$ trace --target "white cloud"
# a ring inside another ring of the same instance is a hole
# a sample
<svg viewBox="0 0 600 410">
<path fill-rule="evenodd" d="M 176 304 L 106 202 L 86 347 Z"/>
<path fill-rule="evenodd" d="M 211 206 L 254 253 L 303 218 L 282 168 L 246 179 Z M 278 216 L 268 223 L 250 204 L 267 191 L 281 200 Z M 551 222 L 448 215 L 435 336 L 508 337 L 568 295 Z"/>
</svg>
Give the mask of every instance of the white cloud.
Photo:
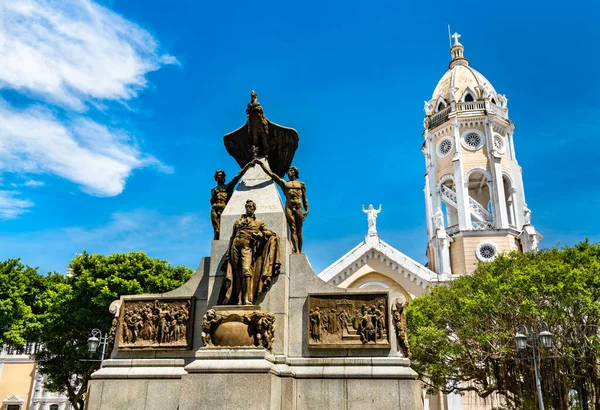
<svg viewBox="0 0 600 410">
<path fill-rule="evenodd" d="M 168 170 L 153 157 L 143 155 L 131 137 L 121 130 L 112 130 L 87 118 L 77 116 L 74 120 L 64 123 L 60 122 L 50 111 L 41 107 L 34 107 L 20 111 L 11 108 L 0 100 L 0 166 L 0 170 L 22 173 L 51 173 L 77 183 L 84 191 L 101 196 L 113 196 L 122 192 L 127 178 L 135 168 L 151 165 L 161 166 L 161 170 Z"/>
<path fill-rule="evenodd" d="M 11 0 L 0 2 L 0 86 L 17 90 L 80 111 L 85 109 L 85 102 L 93 100 L 114 100 L 125 101 L 137 96 L 139 91 L 147 86 L 146 73 L 156 70 L 166 64 L 177 64 L 177 60 L 171 55 L 159 55 L 157 42 L 150 33 L 108 9 L 88 0 Z"/>
<path fill-rule="evenodd" d="M 46 184 L 42 181 L 32 180 L 27 180 L 23 185 L 23 186 L 30 187 L 40 187 L 45 185 Z"/>
<path fill-rule="evenodd" d="M 28 211 L 28 209 L 34 205 L 32 201 L 17 198 L 18 192 L 12 191 L 0 190 L 0 219 L 6 220 L 7 219 L 13 219 L 22 214 Z"/>
<path fill-rule="evenodd" d="M 80 114 L 89 108 L 102 106 L 105 101 L 125 102 L 134 98 L 148 85 L 145 75 L 167 64 L 179 64 L 174 56 L 160 54 L 157 41 L 147 31 L 110 10 L 90 0 L 0 0 L 0 89 L 12 89 L 29 98 L 29 105 L 18 109 L 0 97 L 0 173 L 13 172 L 21 174 L 50 173 L 74 182 L 86 192 L 101 196 L 112 196 L 121 193 L 129 176 L 137 168 L 151 165 L 163 172 L 173 171 L 150 155 L 146 155 L 127 131 L 108 127 Z M 17 199 L 14 192 L 4 191 L 2 202 L 3 214 L 15 217 L 34 204 L 28 201 Z M 34 187 L 43 185 L 42 181 L 30 181 L 16 186 Z"/>
</svg>

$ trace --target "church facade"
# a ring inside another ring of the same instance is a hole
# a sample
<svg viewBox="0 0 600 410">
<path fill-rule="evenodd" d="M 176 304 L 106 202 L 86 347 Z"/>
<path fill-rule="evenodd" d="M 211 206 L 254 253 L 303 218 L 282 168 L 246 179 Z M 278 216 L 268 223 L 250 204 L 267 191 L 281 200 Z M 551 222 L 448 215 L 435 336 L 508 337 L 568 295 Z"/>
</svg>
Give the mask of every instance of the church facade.
<svg viewBox="0 0 600 410">
<path fill-rule="evenodd" d="M 439 81 L 431 97 L 424 105 L 425 112 L 422 150 L 426 167 L 424 192 L 427 227 L 427 267 L 420 264 L 382 240 L 376 230 L 377 211 L 371 206 L 366 210 L 369 228 L 364 240 L 318 275 L 321 279 L 339 287 L 351 289 L 389 289 L 402 293 L 407 300 L 420 296 L 436 285 L 447 283 L 455 277 L 473 272 L 478 264 L 493 261 L 500 253 L 514 251 L 529 252 L 537 249 L 542 237 L 531 224 L 531 213 L 526 204 L 521 168 L 517 161 L 514 137 L 515 126 L 508 116 L 508 97 L 498 93 L 487 79 L 472 67 L 464 56 L 464 47 L 459 41 L 460 35 L 454 33 L 448 70 Z M 500 397 L 491 397 L 484 401 L 472 394 L 424 397 L 424 409 L 477 409 L 490 408 L 502 404 Z"/>
</svg>

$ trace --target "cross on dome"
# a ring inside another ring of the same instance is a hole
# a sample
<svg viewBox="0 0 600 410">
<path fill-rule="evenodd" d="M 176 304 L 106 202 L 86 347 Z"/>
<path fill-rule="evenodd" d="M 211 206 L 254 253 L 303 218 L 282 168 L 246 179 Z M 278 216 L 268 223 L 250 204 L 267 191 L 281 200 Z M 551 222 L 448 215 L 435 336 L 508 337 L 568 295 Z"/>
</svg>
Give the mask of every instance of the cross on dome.
<svg viewBox="0 0 600 410">
<path fill-rule="evenodd" d="M 450 50 L 452 57 L 449 67 L 451 70 L 456 64 L 468 65 L 468 60 L 463 56 L 464 50 L 464 46 L 457 40 L 462 36 L 456 32 L 451 36 L 455 41 Z"/>
<path fill-rule="evenodd" d="M 458 40 L 461 36 L 459 33 L 456 32 L 451 36 L 455 41 L 454 45 L 458 45 L 460 44 Z"/>
</svg>

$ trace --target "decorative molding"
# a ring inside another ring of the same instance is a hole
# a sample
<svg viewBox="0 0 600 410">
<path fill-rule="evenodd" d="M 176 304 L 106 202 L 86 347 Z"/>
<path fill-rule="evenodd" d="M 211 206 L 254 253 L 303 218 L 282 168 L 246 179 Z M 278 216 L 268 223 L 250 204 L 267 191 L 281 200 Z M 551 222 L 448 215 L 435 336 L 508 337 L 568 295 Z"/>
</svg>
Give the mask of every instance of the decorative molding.
<svg viewBox="0 0 600 410">
<path fill-rule="evenodd" d="M 493 182 L 493 178 L 491 174 L 488 170 L 482 169 L 484 168 L 474 167 L 476 168 L 471 168 L 465 175 L 465 182 L 468 183 L 469 178 L 472 173 L 478 172 L 484 174 L 487 180 L 488 185 L 489 184 Z"/>
<path fill-rule="evenodd" d="M 478 98 L 477 93 L 472 90 L 471 89 L 468 85 L 460 98 L 460 102 L 466 102 L 465 99 L 467 95 L 471 95 L 471 96 L 473 99 L 472 103 L 479 99 Z"/>
<path fill-rule="evenodd" d="M 434 132 L 431 134 L 436 138 L 444 136 L 451 136 L 446 133 L 449 131 L 453 128 L 453 125 L 448 123 L 445 123 L 445 126 L 439 128 Z"/>
<path fill-rule="evenodd" d="M 15 394 L 14 394 L 2 400 L 2 404 L 5 406 L 12 405 L 20 405 L 24 404 L 25 400 L 24 398 L 20 397 Z"/>
<path fill-rule="evenodd" d="M 479 119 L 459 119 L 459 126 L 462 128 L 468 127 L 469 128 L 479 126 L 483 126 L 485 123 L 485 117 L 483 117 Z"/>
<path fill-rule="evenodd" d="M 448 173 L 443 175 L 438 179 L 436 188 L 437 190 L 437 192 L 441 192 L 441 187 L 443 183 L 449 180 L 451 180 L 453 183 L 454 186 L 455 184 L 454 174 Z"/>
<path fill-rule="evenodd" d="M 433 110 L 434 113 L 437 113 L 441 111 L 449 106 L 449 103 L 441 96 L 439 96 L 435 103 Z M 443 102 L 444 106 L 442 108 L 438 109 L 441 102 Z"/>
<path fill-rule="evenodd" d="M 364 289 L 371 286 L 376 286 L 384 289 L 388 289 L 391 287 L 386 284 L 381 282 L 373 281 L 372 282 L 368 282 L 363 284 L 360 286 L 359 285 L 359 289 Z"/>
</svg>

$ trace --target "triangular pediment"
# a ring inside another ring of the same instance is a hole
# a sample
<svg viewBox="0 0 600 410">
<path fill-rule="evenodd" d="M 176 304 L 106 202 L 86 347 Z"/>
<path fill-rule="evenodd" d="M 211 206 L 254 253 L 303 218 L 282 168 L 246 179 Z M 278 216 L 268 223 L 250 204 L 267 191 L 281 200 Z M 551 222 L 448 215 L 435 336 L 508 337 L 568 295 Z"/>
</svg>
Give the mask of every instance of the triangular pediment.
<svg viewBox="0 0 600 410">
<path fill-rule="evenodd" d="M 439 282 L 438 275 L 424 266 L 391 246 L 378 238 L 368 238 L 358 245 L 320 273 L 319 276 L 322 280 L 334 285 L 338 285 L 352 276 L 361 269 L 364 265 L 371 264 L 376 261 L 385 266 L 387 270 L 399 284 L 405 286 L 410 283 L 412 288 L 418 287 L 422 291 L 431 287 L 432 284 Z"/>
<path fill-rule="evenodd" d="M 24 398 L 20 397 L 15 394 L 12 395 L 4 399 L 2 403 L 6 405 L 11 404 L 23 404 L 24 402 Z"/>
</svg>

